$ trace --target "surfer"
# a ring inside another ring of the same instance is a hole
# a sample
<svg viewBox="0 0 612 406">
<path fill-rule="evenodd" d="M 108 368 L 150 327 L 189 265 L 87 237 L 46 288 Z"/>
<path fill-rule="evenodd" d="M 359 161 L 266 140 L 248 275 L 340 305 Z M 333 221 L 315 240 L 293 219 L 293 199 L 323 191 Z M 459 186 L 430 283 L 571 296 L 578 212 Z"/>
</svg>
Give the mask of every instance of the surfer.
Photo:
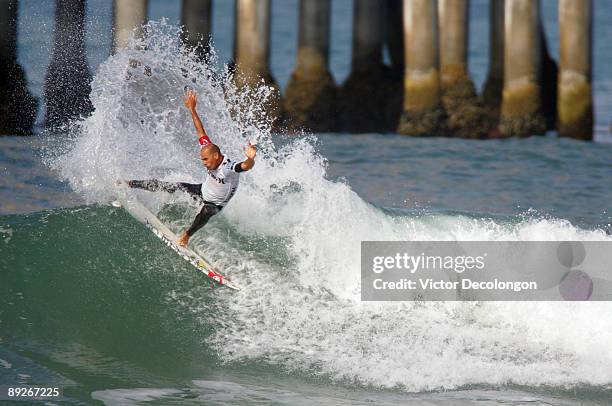
<svg viewBox="0 0 612 406">
<path fill-rule="evenodd" d="M 132 188 L 138 188 L 150 191 L 164 191 L 172 193 L 178 190 L 185 192 L 192 196 L 202 207 L 190 227 L 183 232 L 178 241 L 179 246 L 186 246 L 191 236 L 206 224 L 211 217 L 220 212 L 233 196 L 238 186 L 240 173 L 250 170 L 255 165 L 256 148 L 249 142 L 245 150 L 246 160 L 239 162 L 235 162 L 222 154 L 219 147 L 211 142 L 196 111 L 197 95 L 193 90 L 187 89 L 183 99 L 184 105 L 190 111 L 199 139 L 200 147 L 200 158 L 207 171 L 207 175 L 203 184 L 163 182 L 156 179 L 119 181 L 118 184 L 125 184 Z"/>
</svg>

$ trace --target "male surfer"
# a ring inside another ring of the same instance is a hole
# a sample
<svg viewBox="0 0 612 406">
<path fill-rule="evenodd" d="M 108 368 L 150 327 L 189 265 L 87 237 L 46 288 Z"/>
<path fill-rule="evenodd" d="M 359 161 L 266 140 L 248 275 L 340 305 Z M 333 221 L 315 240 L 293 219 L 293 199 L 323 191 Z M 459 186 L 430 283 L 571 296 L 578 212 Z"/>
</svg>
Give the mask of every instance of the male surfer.
<svg viewBox="0 0 612 406">
<path fill-rule="evenodd" d="M 186 246 L 191 236 L 208 222 L 210 218 L 221 210 L 233 196 L 238 186 L 240 173 L 250 170 L 255 165 L 256 148 L 249 143 L 245 150 L 246 159 L 242 162 L 236 162 L 224 156 L 217 145 L 213 144 L 208 136 L 196 111 L 197 94 L 189 88 L 183 98 L 184 106 L 190 111 L 197 133 L 201 147 L 200 158 L 207 171 L 207 176 L 203 184 L 178 183 L 164 182 L 155 179 L 147 180 L 138 180 L 118 181 L 124 183 L 133 188 L 138 188 L 153 191 L 163 190 L 172 193 L 179 189 L 189 194 L 197 201 L 204 204 L 190 227 L 181 234 L 178 241 L 179 246 Z"/>
</svg>

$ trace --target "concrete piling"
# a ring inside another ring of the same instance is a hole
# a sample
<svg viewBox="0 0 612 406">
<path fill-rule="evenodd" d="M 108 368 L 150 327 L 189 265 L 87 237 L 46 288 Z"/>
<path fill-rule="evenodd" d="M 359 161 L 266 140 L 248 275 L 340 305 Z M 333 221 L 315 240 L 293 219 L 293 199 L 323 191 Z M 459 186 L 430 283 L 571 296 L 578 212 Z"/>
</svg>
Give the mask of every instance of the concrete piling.
<svg viewBox="0 0 612 406">
<path fill-rule="evenodd" d="M 559 0 L 560 58 L 558 89 L 558 107 L 557 128 L 560 136 L 589 140 L 593 139 L 593 106 L 592 83 L 592 14 L 593 8 L 591 0 Z"/>
<path fill-rule="evenodd" d="M 273 95 L 264 108 L 272 121 L 276 121 L 280 113 L 280 89 L 271 75 L 269 66 L 270 52 L 270 30 L 271 0 L 237 0 L 235 13 L 236 17 L 235 42 L 235 67 L 234 78 L 237 85 L 255 88 L 264 84 L 273 89 Z"/>
<path fill-rule="evenodd" d="M 87 63 L 84 43 L 85 29 L 85 0 L 56 0 L 56 18 L 54 40 L 54 44 L 51 61 L 45 78 L 44 93 L 46 106 L 45 115 L 45 126 L 50 127 L 59 127 L 80 116 L 88 114 L 92 111 L 92 105 L 89 99 L 91 76 Z"/>
<path fill-rule="evenodd" d="M 284 126 L 290 131 L 305 129 L 316 131 L 334 131 L 336 126 L 336 109 L 337 90 L 332 76 L 329 71 L 329 61 L 330 11 L 330 0 L 300 0 L 299 7 L 299 33 L 296 65 L 285 91 L 283 103 Z"/>
<path fill-rule="evenodd" d="M 403 0 L 384 0 L 385 11 L 384 20 L 384 28 L 385 42 L 389 55 L 391 71 L 398 74 L 403 78 L 405 60 L 404 52 L 403 26 Z"/>
<path fill-rule="evenodd" d="M 505 25 L 504 70 L 504 84 L 499 131 L 503 136 L 527 136 L 544 133 L 546 129 L 546 122 L 542 114 L 540 79 L 541 79 L 541 33 L 539 27 L 539 0 L 506 0 L 504 21 Z"/>
<path fill-rule="evenodd" d="M 387 95 L 388 99 L 386 105 L 387 117 L 387 121 L 389 125 L 389 131 L 396 132 L 403 109 L 403 80 L 405 68 L 404 42 L 403 27 L 403 0 L 385 0 L 383 4 L 385 8 L 384 21 L 384 41 L 389 57 L 390 66 L 388 70 L 391 77 L 391 87 Z"/>
<path fill-rule="evenodd" d="M 382 62 L 382 19 L 384 10 L 378 2 L 373 2 L 366 0 L 354 0 L 353 17 L 352 59 L 353 71 L 359 71 L 368 70 L 379 66 Z"/>
<path fill-rule="evenodd" d="M 257 86 L 262 79 L 268 84 L 274 83 L 269 68 L 270 46 L 270 0 L 237 0 L 236 5 L 236 14 L 237 18 L 236 25 L 235 53 L 236 65 L 236 74 L 237 80 L 241 83 L 253 86 Z"/>
<path fill-rule="evenodd" d="M 438 57 L 438 46 L 437 1 L 423 0 L 405 0 L 403 9 L 404 17 L 404 34 L 405 54 L 406 58 L 404 80 L 404 109 L 397 131 L 402 134 L 421 136 L 430 135 L 441 135 L 447 133 L 446 120 L 446 115 L 441 105 L 440 94 L 440 81 Z"/>
<path fill-rule="evenodd" d="M 36 98 L 32 96 L 27 87 L 27 81 L 23 69 L 17 62 L 17 49 L 16 51 L 18 5 L 17 0 L 5 0 L 0 3 L 0 135 L 26 135 L 31 134 L 36 115 L 38 104 Z"/>
<path fill-rule="evenodd" d="M 469 0 L 438 0 L 438 14 L 441 84 L 442 104 L 448 116 L 449 131 L 452 135 L 467 138 L 484 138 L 488 133 L 484 110 L 478 100 L 474 84 L 469 76 L 467 62 L 468 34 L 468 20 Z"/>
<path fill-rule="evenodd" d="M 504 71 L 504 20 L 505 0 L 491 0 L 489 12 L 489 69 L 487 78 L 483 90 L 482 97 L 485 108 L 491 120 L 497 123 L 499 119 L 502 98 Z"/>
<path fill-rule="evenodd" d="M 148 0 L 114 0 L 113 14 L 114 14 L 113 49 L 113 54 L 118 49 L 127 47 L 129 40 L 132 35 L 134 30 L 136 30 L 136 35 L 142 35 L 141 26 L 146 23 L 147 17 L 147 12 Z"/>
<path fill-rule="evenodd" d="M 439 26 L 440 69 L 441 73 L 441 84 L 443 89 L 449 89 L 458 85 L 464 86 L 466 91 L 471 96 L 475 94 L 474 86 L 468 75 L 467 68 L 468 21 L 468 0 L 438 0 Z"/>
<path fill-rule="evenodd" d="M 557 90 L 558 68 L 556 61 L 551 56 L 548 51 L 548 46 L 543 24 L 540 18 L 539 24 L 541 47 L 541 61 L 542 65 L 541 70 L 540 83 L 542 110 L 541 110 L 546 122 L 546 130 L 556 130 L 557 102 Z"/>
<path fill-rule="evenodd" d="M 181 15 L 181 23 L 184 27 L 183 38 L 183 42 L 189 46 L 197 50 L 201 58 L 205 60 L 209 52 L 209 42 L 211 37 L 212 25 L 212 0 L 182 0 Z"/>
<path fill-rule="evenodd" d="M 354 0 L 353 24 L 352 59 L 352 68 L 350 76 L 339 91 L 340 129 L 349 132 L 361 132 L 392 131 L 397 123 L 391 123 L 388 116 L 388 103 L 389 95 L 393 89 L 393 82 L 390 69 L 385 66 L 382 59 L 384 5 L 380 2 L 373 2 L 369 0 Z"/>
</svg>

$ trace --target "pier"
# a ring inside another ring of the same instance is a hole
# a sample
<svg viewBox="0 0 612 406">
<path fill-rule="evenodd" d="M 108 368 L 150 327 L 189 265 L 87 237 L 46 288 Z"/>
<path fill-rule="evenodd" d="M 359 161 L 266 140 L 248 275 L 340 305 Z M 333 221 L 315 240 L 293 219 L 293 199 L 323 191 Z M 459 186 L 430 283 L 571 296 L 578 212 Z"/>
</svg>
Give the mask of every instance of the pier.
<svg viewBox="0 0 612 406">
<path fill-rule="evenodd" d="M 551 130 L 563 137 L 592 140 L 594 124 L 592 78 L 593 0 L 558 0 L 559 61 L 551 57 L 542 21 L 540 0 L 492 0 L 488 2 L 489 28 L 488 32 L 489 62 L 488 73 L 481 92 L 476 88 L 468 70 L 469 56 L 470 0 L 353 0 L 350 10 L 342 10 L 352 16 L 350 75 L 340 83 L 330 71 L 331 0 L 299 0 L 295 25 L 297 30 L 296 57 L 289 81 L 283 90 L 276 82 L 270 64 L 272 49 L 271 27 L 275 0 L 234 0 L 234 80 L 238 87 L 271 86 L 274 96 L 265 110 L 276 123 L 275 130 L 283 132 L 395 132 L 411 136 L 443 136 L 480 139 L 504 137 L 541 135 Z M 54 44 L 44 83 L 44 124 L 48 127 L 60 127 L 93 110 L 89 98 L 91 77 L 84 46 L 86 0 L 56 0 Z M 0 134 L 28 134 L 32 132 L 38 104 L 27 88 L 27 77 L 17 61 L 17 36 L 18 0 L 4 0 L 0 9 Z M 208 61 L 209 43 L 213 40 L 215 0 L 181 0 L 180 22 L 184 25 L 183 43 L 197 50 L 203 61 Z M 150 5 L 147 0 L 113 0 L 112 53 L 128 46 L 130 36 L 146 35 L 141 28 L 148 18 Z"/>
</svg>

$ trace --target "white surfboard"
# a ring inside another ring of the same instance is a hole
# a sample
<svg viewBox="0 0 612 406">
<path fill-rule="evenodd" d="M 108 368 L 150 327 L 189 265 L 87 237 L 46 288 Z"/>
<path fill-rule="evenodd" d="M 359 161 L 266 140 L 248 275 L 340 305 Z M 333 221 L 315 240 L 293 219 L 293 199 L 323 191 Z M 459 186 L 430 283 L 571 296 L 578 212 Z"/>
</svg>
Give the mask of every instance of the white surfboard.
<svg viewBox="0 0 612 406">
<path fill-rule="evenodd" d="M 179 246 L 178 243 L 178 237 L 151 212 L 142 204 L 134 200 L 125 200 L 113 201 L 111 204 L 116 207 L 122 207 L 135 218 L 147 226 L 153 233 L 178 254 L 201 272 L 218 283 L 229 288 L 236 290 L 242 289 L 238 285 L 224 276 L 214 267 L 198 254 L 188 248 Z"/>
</svg>

